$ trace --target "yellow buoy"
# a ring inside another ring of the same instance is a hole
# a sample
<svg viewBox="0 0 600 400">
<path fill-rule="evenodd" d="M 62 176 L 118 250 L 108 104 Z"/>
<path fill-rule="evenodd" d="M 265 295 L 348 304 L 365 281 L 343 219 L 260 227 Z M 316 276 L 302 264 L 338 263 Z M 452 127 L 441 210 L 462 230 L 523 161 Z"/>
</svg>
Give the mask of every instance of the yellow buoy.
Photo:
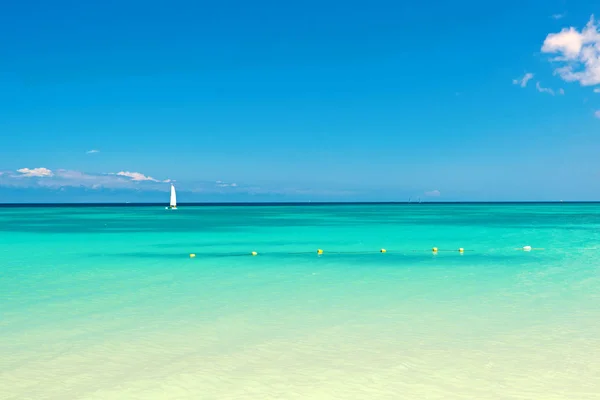
<svg viewBox="0 0 600 400">
<path fill-rule="evenodd" d="M 252 251 L 251 254 L 252 256 L 256 256 L 259 254 L 255 251 Z"/>
<path fill-rule="evenodd" d="M 432 250 L 433 253 L 437 253 L 438 252 L 438 248 L 437 247 L 433 247 Z"/>
<path fill-rule="evenodd" d="M 386 253 L 387 250 L 385 249 L 381 249 L 380 252 L 382 253 Z"/>
<path fill-rule="evenodd" d="M 460 248 L 458 249 L 459 253 L 464 253 L 464 248 Z"/>
<path fill-rule="evenodd" d="M 196 256 L 196 254 L 192 253 L 190 254 L 189 255 L 190 258 L 195 258 Z"/>
<path fill-rule="evenodd" d="M 317 254 L 321 255 L 322 253 L 323 255 L 323 250 L 322 249 L 318 249 L 317 252 Z"/>
</svg>

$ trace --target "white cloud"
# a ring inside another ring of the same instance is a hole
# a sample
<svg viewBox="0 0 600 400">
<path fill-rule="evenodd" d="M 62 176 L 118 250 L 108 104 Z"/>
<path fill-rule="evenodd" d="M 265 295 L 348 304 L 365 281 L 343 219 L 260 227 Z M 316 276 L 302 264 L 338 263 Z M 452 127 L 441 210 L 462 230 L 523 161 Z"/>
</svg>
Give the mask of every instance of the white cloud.
<svg viewBox="0 0 600 400">
<path fill-rule="evenodd" d="M 234 188 L 238 186 L 237 183 L 226 183 L 222 181 L 217 181 L 215 182 L 217 187 L 234 187 Z"/>
<path fill-rule="evenodd" d="M 570 82 L 578 82 L 583 86 L 587 86 L 600 84 L 600 37 L 599 26 L 592 15 L 589 21 L 584 28 L 580 31 L 573 27 L 568 28 L 564 28 L 558 33 L 552 33 L 547 35 L 542 47 L 542 52 L 555 54 L 559 55 L 551 61 L 560 63 L 559 67 L 555 69 L 555 74 L 557 74 L 564 80 Z"/>
<path fill-rule="evenodd" d="M 101 151 L 94 149 L 87 151 L 86 154 L 93 154 L 98 153 Z"/>
<path fill-rule="evenodd" d="M 542 46 L 542 52 L 549 53 L 563 53 L 565 59 L 574 59 L 579 56 L 583 45 L 583 37 L 581 33 L 571 26 L 570 28 L 563 28 L 561 32 L 548 34 Z"/>
<path fill-rule="evenodd" d="M 595 111 L 594 115 L 595 117 L 600 119 L 600 110 L 596 110 L 598 111 Z"/>
<path fill-rule="evenodd" d="M 564 89 L 562 88 L 560 88 L 558 92 L 560 95 L 564 95 L 565 93 Z"/>
<path fill-rule="evenodd" d="M 513 84 L 518 85 L 519 85 L 523 88 L 525 88 L 527 85 L 528 81 L 532 79 L 534 76 L 534 74 L 532 73 L 525 73 L 525 74 L 522 78 L 518 79 L 513 79 Z"/>
<path fill-rule="evenodd" d="M 550 17 L 552 18 L 556 20 L 557 20 L 561 19 L 565 17 L 565 14 L 563 14 L 557 13 L 559 14 L 554 14 Z"/>
<path fill-rule="evenodd" d="M 439 197 L 441 194 L 442 193 L 438 190 L 431 190 L 433 191 L 429 191 L 425 192 L 425 196 L 432 197 Z"/>
<path fill-rule="evenodd" d="M 541 87 L 541 86 L 539 82 L 536 82 L 536 88 L 539 92 L 543 93 L 547 93 L 553 96 L 555 95 L 554 90 L 550 89 L 551 88 L 547 88 Z"/>
<path fill-rule="evenodd" d="M 596 88 L 592 91 L 595 93 L 600 93 L 600 88 Z"/>
<path fill-rule="evenodd" d="M 152 177 L 143 175 L 142 173 L 136 172 L 122 171 L 115 174 L 116 175 L 121 176 L 129 178 L 133 181 L 144 181 L 159 182 L 158 180 Z"/>
<path fill-rule="evenodd" d="M 22 175 L 20 176 L 29 177 L 51 177 L 53 176 L 53 172 L 49 169 L 41 167 L 42 168 L 32 168 L 34 169 L 24 168 L 19 169 L 16 171 Z"/>
</svg>

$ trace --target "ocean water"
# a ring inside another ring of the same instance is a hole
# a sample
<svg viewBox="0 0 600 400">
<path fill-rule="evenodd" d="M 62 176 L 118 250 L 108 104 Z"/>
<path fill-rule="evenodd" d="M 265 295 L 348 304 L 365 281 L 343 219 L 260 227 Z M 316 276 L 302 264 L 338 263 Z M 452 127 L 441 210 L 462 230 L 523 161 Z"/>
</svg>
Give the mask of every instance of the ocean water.
<svg viewBox="0 0 600 400">
<path fill-rule="evenodd" d="M 134 207 L 66 207 L 0 208 L 0 399 L 553 399 L 600 399 L 600 204 L 459 204 L 260 206 L 184 206 L 169 212 L 162 206 Z M 529 253 L 518 249 L 529 245 L 535 249 Z"/>
</svg>

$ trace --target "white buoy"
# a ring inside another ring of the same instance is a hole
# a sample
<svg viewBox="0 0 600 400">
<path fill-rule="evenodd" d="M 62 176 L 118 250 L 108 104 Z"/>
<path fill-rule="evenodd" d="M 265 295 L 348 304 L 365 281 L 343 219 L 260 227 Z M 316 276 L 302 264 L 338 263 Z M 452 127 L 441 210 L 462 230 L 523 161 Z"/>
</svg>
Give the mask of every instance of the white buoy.
<svg viewBox="0 0 600 400">
<path fill-rule="evenodd" d="M 523 249 L 525 251 L 531 251 L 532 249 L 532 247 L 530 246 L 524 246 Z"/>
</svg>

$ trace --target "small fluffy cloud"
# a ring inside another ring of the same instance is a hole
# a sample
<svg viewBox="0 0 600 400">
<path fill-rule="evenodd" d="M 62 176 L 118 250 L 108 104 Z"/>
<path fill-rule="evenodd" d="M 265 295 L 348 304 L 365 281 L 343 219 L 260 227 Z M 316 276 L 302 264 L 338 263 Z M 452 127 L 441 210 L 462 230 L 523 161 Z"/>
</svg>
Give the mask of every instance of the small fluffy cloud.
<svg viewBox="0 0 600 400">
<path fill-rule="evenodd" d="M 553 89 L 547 88 L 542 87 L 539 82 L 536 82 L 536 88 L 538 91 L 539 92 L 543 93 L 547 93 L 553 96 L 555 95 L 555 93 Z"/>
<path fill-rule="evenodd" d="M 22 168 L 17 170 L 18 173 L 22 175 L 19 176 L 28 177 L 51 177 L 53 176 L 53 172 L 49 169 L 45 168 L 41 167 L 43 168 L 35 168 L 31 169 L 27 168 Z"/>
<path fill-rule="evenodd" d="M 595 93 L 600 93 L 600 88 L 596 88 L 592 91 Z"/>
<path fill-rule="evenodd" d="M 596 110 L 598 111 L 595 111 L 594 115 L 595 117 L 600 119 L 600 110 Z"/>
<path fill-rule="evenodd" d="M 513 79 L 513 84 L 518 85 L 520 85 L 520 87 L 524 88 L 526 87 L 528 82 L 534 77 L 534 74 L 532 73 L 525 73 L 525 74 L 522 78 L 518 79 Z"/>
<path fill-rule="evenodd" d="M 145 176 L 144 174 L 137 172 L 122 171 L 115 174 L 115 175 L 129 178 L 133 181 L 144 181 L 159 182 L 158 180 L 154 178 L 149 176 Z"/>
<path fill-rule="evenodd" d="M 425 192 L 425 196 L 432 197 L 439 197 L 441 194 L 442 193 L 438 190 L 431 190 L 433 191 L 429 191 Z"/>
<path fill-rule="evenodd" d="M 584 28 L 580 31 L 573 27 L 567 28 L 563 28 L 560 32 L 548 34 L 542 46 L 542 52 L 558 55 L 551 61 L 558 62 L 560 66 L 555 69 L 555 74 L 559 75 L 562 79 L 568 82 L 578 82 L 583 86 L 588 86 L 600 84 L 600 37 L 599 26 L 592 15 L 589 21 Z"/>
<path fill-rule="evenodd" d="M 86 154 L 93 154 L 98 153 L 101 151 L 94 149 L 87 151 Z"/>
<path fill-rule="evenodd" d="M 564 95 L 565 93 L 564 89 L 562 88 L 561 87 L 558 91 L 559 96 L 560 95 Z"/>
<path fill-rule="evenodd" d="M 557 20 L 561 19 L 565 17 L 565 14 L 563 14 L 557 13 L 559 14 L 554 14 L 550 17 L 552 18 L 556 20 Z"/>
<path fill-rule="evenodd" d="M 221 181 L 216 181 L 216 186 L 219 187 L 236 187 L 238 186 L 237 183 L 228 183 Z"/>
</svg>

